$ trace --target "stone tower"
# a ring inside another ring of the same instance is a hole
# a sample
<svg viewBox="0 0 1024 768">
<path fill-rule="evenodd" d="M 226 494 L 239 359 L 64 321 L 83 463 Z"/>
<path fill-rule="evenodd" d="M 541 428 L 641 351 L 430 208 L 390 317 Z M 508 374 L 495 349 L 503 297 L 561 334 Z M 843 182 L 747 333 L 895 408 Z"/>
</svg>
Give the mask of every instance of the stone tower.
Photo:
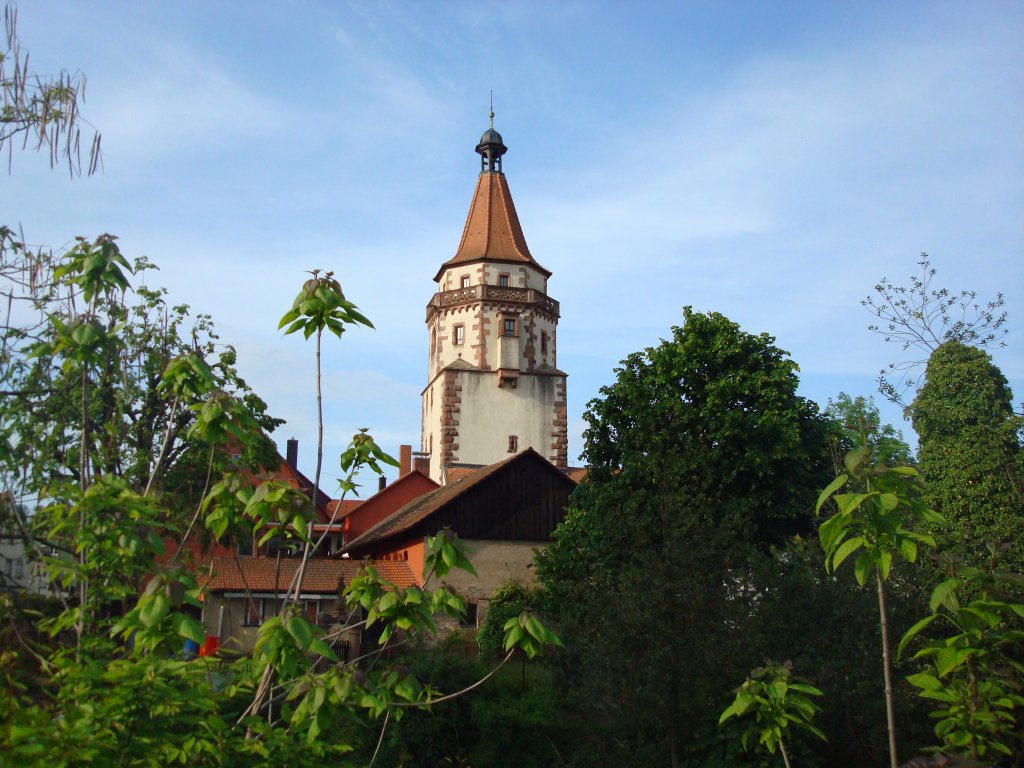
<svg viewBox="0 0 1024 768">
<path fill-rule="evenodd" d="M 434 278 L 439 287 L 425 309 L 429 348 L 427 384 L 422 394 L 422 425 L 421 450 L 430 456 L 430 477 L 444 483 L 452 465 L 489 465 L 530 446 L 564 470 L 567 464 L 566 374 L 557 369 L 556 357 L 559 304 L 547 294 L 550 272 L 533 259 L 526 242 L 502 167 L 502 157 L 508 149 L 493 125 L 493 112 L 490 125 L 475 148 L 481 157 L 481 168 L 459 245 L 454 256 L 441 266 Z"/>
</svg>

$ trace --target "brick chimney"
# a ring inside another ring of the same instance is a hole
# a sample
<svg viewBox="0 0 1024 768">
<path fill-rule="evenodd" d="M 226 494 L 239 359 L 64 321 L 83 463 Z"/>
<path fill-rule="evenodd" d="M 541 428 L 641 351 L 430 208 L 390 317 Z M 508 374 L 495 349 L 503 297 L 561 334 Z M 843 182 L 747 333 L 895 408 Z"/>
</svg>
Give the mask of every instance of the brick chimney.
<svg viewBox="0 0 1024 768">
<path fill-rule="evenodd" d="M 410 472 L 412 467 L 412 449 L 411 445 L 399 445 L 399 477 L 402 477 Z"/>
</svg>

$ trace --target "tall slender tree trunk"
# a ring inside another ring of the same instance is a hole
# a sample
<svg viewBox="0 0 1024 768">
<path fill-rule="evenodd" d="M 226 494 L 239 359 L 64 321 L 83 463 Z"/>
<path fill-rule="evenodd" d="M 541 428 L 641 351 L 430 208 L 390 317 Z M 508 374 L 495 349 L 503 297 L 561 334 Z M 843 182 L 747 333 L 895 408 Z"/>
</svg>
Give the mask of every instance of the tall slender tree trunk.
<svg viewBox="0 0 1024 768">
<path fill-rule="evenodd" d="M 316 366 L 315 373 L 317 412 L 317 454 L 316 467 L 311 498 L 312 513 L 307 528 L 307 540 L 304 545 L 302 558 L 294 581 L 294 601 L 298 603 L 305 571 L 312 549 L 312 544 L 322 466 L 323 454 L 323 425 L 321 371 L 321 341 L 322 331 L 318 330 L 316 334 Z"/>
<path fill-rule="evenodd" d="M 79 510 L 79 525 L 83 530 L 86 524 L 85 515 L 85 493 L 89 485 L 88 414 L 88 366 L 84 359 L 82 365 L 80 409 L 81 409 L 81 422 L 79 456 L 79 491 L 81 495 L 81 504 Z M 87 624 L 88 581 L 85 572 L 87 553 L 85 547 L 78 554 L 78 562 L 80 569 L 78 576 L 78 617 L 76 623 L 76 660 L 78 660 Z"/>
<path fill-rule="evenodd" d="M 887 724 L 891 768 L 898 768 L 894 708 L 894 695 L 891 672 L 891 659 L 888 635 L 888 627 L 884 588 L 881 573 L 876 566 L 875 572 L 880 616 L 880 625 L 882 644 L 882 653 L 885 693 Z"/>
<path fill-rule="evenodd" d="M 780 751 L 782 755 L 786 768 L 791 768 L 791 764 L 783 742 L 780 737 L 779 743 Z"/>
</svg>

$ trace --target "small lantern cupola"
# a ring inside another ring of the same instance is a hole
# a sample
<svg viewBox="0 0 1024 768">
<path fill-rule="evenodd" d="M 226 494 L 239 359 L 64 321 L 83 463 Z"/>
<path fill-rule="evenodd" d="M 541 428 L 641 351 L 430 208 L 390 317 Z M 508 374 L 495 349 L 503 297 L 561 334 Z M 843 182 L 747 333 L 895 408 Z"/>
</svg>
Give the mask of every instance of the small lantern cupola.
<svg viewBox="0 0 1024 768">
<path fill-rule="evenodd" d="M 503 143 L 501 135 L 494 129 L 493 124 L 494 113 L 492 108 L 489 114 L 490 126 L 483 134 L 479 143 L 474 150 L 481 155 L 481 173 L 502 173 L 502 164 L 501 157 L 508 149 Z"/>
</svg>

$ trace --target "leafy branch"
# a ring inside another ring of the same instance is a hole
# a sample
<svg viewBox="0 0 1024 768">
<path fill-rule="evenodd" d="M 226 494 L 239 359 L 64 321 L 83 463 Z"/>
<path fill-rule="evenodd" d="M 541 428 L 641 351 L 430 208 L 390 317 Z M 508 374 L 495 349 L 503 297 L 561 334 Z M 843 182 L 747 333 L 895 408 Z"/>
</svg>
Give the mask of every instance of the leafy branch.
<svg viewBox="0 0 1024 768">
<path fill-rule="evenodd" d="M 93 129 L 85 172 L 91 176 L 101 165 L 101 134 L 79 113 L 79 102 L 85 100 L 86 78 L 82 72 L 71 73 L 62 70 L 56 77 L 42 76 L 29 72 L 29 53 L 22 50 L 17 31 L 17 7 L 9 2 L 4 8 L 5 38 L 6 46 L 0 53 L 0 150 L 7 146 L 9 173 L 13 160 L 13 149 L 17 139 L 21 138 L 22 149 L 48 150 L 51 168 L 66 162 L 71 177 L 81 174 L 81 123 Z"/>
</svg>

